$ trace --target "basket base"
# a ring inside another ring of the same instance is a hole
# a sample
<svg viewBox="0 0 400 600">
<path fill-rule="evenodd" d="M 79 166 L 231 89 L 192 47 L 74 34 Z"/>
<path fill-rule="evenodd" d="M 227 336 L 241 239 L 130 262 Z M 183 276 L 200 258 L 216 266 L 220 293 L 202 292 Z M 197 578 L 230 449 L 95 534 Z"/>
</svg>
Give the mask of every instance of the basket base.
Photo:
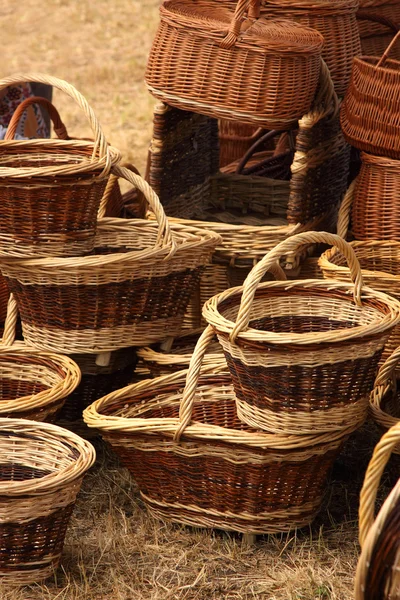
<svg viewBox="0 0 400 600">
<path fill-rule="evenodd" d="M 40 582 L 53 576 L 60 563 L 61 557 L 61 553 L 48 558 L 46 566 L 39 566 L 36 568 L 31 567 L 31 565 L 26 565 L 26 569 L 7 571 L 0 570 L 0 583 L 5 585 L 18 586 L 29 585 Z"/>
<path fill-rule="evenodd" d="M 153 499 L 140 492 L 142 497 L 149 511 L 155 518 L 195 527 L 212 528 L 249 534 L 271 534 L 285 532 L 309 525 L 314 519 L 320 508 L 322 500 L 322 495 L 316 500 L 297 506 L 255 515 L 247 513 L 240 513 L 222 512 L 210 509 L 205 509 L 192 505 L 184 505 L 176 503 L 164 503 Z"/>
</svg>

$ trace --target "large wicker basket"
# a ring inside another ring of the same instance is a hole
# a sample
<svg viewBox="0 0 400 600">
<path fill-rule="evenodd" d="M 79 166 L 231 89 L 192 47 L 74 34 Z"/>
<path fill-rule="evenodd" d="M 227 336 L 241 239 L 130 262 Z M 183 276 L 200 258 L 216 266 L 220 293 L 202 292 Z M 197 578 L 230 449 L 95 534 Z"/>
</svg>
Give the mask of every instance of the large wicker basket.
<svg viewBox="0 0 400 600">
<path fill-rule="evenodd" d="M 400 30 L 392 40 L 380 59 L 375 57 L 356 57 L 354 61 L 351 81 L 341 111 L 341 124 L 344 135 L 350 144 L 361 150 L 396 159 L 400 159 L 400 125 L 398 117 L 400 110 L 400 100 L 398 92 L 400 85 L 400 61 L 387 58 L 393 46 L 399 42 Z"/>
<path fill-rule="evenodd" d="M 339 236 L 326 233 L 306 232 L 285 240 L 268 253 L 254 268 L 245 281 L 244 286 L 228 290 L 210 299 L 203 308 L 203 316 L 213 327 L 223 348 L 234 384 L 239 418 L 250 425 L 272 432 L 292 434 L 341 430 L 350 422 L 363 422 L 367 414 L 368 398 L 383 348 L 392 330 L 400 322 L 400 303 L 388 295 L 363 286 L 360 266 L 351 246 Z M 300 280 L 288 282 L 260 282 L 265 272 L 286 252 L 293 251 L 303 244 L 325 243 L 337 246 L 349 262 L 353 283 L 321 280 Z"/>
<path fill-rule="evenodd" d="M 71 85 L 54 77 L 37 74 L 19 74 L 0 80 L 0 91 L 12 84 L 33 80 L 51 85 L 61 90 L 73 99 L 83 111 L 93 130 L 96 141 L 53 139 L 13 140 L 0 140 L 0 201 L 2 208 L 0 215 L 0 256 L 28 257 L 78 255 L 90 252 L 94 246 L 97 213 L 111 167 L 120 160 L 119 152 L 108 145 L 93 111 L 83 96 Z"/>
<path fill-rule="evenodd" d="M 23 333 L 26 342 L 42 349 L 70 354 L 107 352 L 121 348 L 153 343 L 179 334 L 189 298 L 214 250 L 221 240 L 217 234 L 178 225 L 169 225 L 158 199 L 146 182 L 129 170 L 115 167 L 114 173 L 126 179 L 143 191 L 154 211 L 158 222 L 144 220 L 104 219 L 99 221 L 96 239 L 96 254 L 77 258 L 9 259 L 0 261 L 0 267 L 16 299 L 21 317 Z"/>
<path fill-rule="evenodd" d="M 310 109 L 317 86 L 320 68 L 320 60 L 323 38 L 316 30 L 288 21 L 251 20 L 259 11 L 259 0 L 239 0 L 234 13 L 216 4 L 210 8 L 210 3 L 199 0 L 192 2 L 185 0 L 167 0 L 160 6 L 160 23 L 149 57 L 145 78 L 149 91 L 156 97 L 174 106 L 218 118 L 235 120 L 271 129 L 290 127 Z M 244 19 L 247 12 L 250 19 Z"/>
<path fill-rule="evenodd" d="M 133 385 L 100 399 L 85 411 L 84 418 L 88 425 L 98 429 L 134 476 L 147 507 L 154 516 L 194 526 L 211 527 L 248 533 L 270 533 L 290 530 L 310 523 L 319 509 L 326 484 L 326 478 L 348 432 L 319 435 L 291 436 L 268 434 L 248 428 L 238 419 L 235 408 L 235 398 L 229 374 L 210 365 L 199 375 L 203 352 L 213 335 L 209 327 L 199 340 L 189 369 Z"/>
<path fill-rule="evenodd" d="M 399 598 L 400 590 L 399 562 L 400 540 L 400 479 L 397 483 L 381 507 L 375 521 L 374 516 L 376 499 L 382 474 L 394 448 L 398 447 L 400 440 L 400 424 L 396 423 L 380 440 L 369 463 L 360 497 L 359 518 L 359 536 L 362 550 L 358 563 L 355 582 L 355 600 L 394 600 Z"/>
<path fill-rule="evenodd" d="M 95 458 L 95 451 L 91 445 L 77 436 L 55 425 L 17 419 L 0 419 L 0 581 L 7 584 L 26 585 L 40 581 L 54 574 L 60 561 L 65 535 L 84 473 L 93 465 Z"/>
<path fill-rule="evenodd" d="M 370 240 L 350 242 L 360 264 L 365 284 L 379 291 L 384 292 L 400 300 L 400 242 L 389 239 L 374 239 Z M 345 258 L 337 248 L 331 248 L 320 257 L 319 264 L 325 278 L 349 282 L 352 278 Z M 355 197 L 362 202 L 359 191 L 356 197 L 355 190 L 359 189 L 359 182 L 355 181 L 351 185 L 343 201 L 339 212 L 338 225 L 338 234 L 345 239 L 347 235 L 350 211 Z M 381 359 L 385 360 L 400 344 L 400 325 L 396 325 L 385 346 Z M 388 218 L 388 207 L 385 196 L 380 196 L 381 202 L 386 205 L 386 213 Z M 374 197 L 377 205 L 379 196 Z M 372 178 L 372 182 L 377 180 Z"/>
</svg>

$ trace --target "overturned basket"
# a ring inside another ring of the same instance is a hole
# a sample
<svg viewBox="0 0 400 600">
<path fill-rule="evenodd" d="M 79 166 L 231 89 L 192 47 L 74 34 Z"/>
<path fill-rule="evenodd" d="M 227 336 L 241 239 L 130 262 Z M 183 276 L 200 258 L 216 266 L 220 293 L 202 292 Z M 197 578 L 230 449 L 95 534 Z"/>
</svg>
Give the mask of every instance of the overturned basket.
<svg viewBox="0 0 400 600">
<path fill-rule="evenodd" d="M 319 509 L 326 484 L 326 478 L 348 432 L 306 436 L 282 436 L 256 431 L 242 424 L 236 413 L 234 392 L 225 366 L 208 364 L 199 375 L 204 352 L 214 334 L 209 327 L 198 342 L 188 371 L 182 371 L 139 383 L 113 393 L 91 405 L 84 413 L 86 424 L 99 430 L 134 476 L 147 507 L 154 516 L 194 526 L 219 528 L 247 533 L 270 533 L 290 530 L 310 523 Z"/>
<path fill-rule="evenodd" d="M 97 119 L 84 97 L 72 86 L 66 82 L 53 77 L 37 74 L 20 74 L 0 80 L 0 91 L 10 85 L 28 81 L 35 81 L 51 85 L 65 93 L 74 100 L 83 111 L 93 130 L 95 138 L 93 142 L 81 140 L 62 139 L 0 140 L 0 200 L 2 208 L 0 216 L 0 256 L 11 257 L 80 255 L 91 251 L 94 246 L 97 213 L 111 167 L 120 160 L 119 152 L 108 145 Z M 10 122 L 11 132 L 16 122 Z"/>
<path fill-rule="evenodd" d="M 383 504 L 375 520 L 374 516 L 375 504 L 380 481 L 385 467 L 394 449 L 399 447 L 400 437 L 400 425 L 398 422 L 383 436 L 376 446 L 368 467 L 360 497 L 359 518 L 359 537 L 362 550 L 358 563 L 355 584 L 355 600 L 393 600 L 399 598 L 400 588 L 399 568 L 400 536 L 400 479 L 397 483 Z"/>
<path fill-rule="evenodd" d="M 60 561 L 65 535 L 84 474 L 93 465 L 95 458 L 94 448 L 87 442 L 75 435 L 54 425 L 16 419 L 0 419 L 0 582 L 25 586 L 53 575 Z"/>
<path fill-rule="evenodd" d="M 360 264 L 365 284 L 379 291 L 384 292 L 400 300 L 400 241 L 373 239 L 371 240 L 350 242 Z M 351 278 L 346 259 L 337 248 L 330 248 L 319 258 L 319 265 L 325 278 L 330 279 L 349 282 Z M 349 222 L 351 206 L 354 202 L 355 191 L 359 186 L 358 179 L 351 184 L 339 210 L 338 227 L 338 233 L 341 237 L 346 238 Z M 385 346 L 381 359 L 385 360 L 400 344 L 400 325 L 397 325 L 393 330 Z"/>
<path fill-rule="evenodd" d="M 366 417 L 369 394 L 383 348 L 393 328 L 400 320 L 400 303 L 392 297 L 363 286 L 360 266 L 351 246 L 338 236 L 322 232 L 306 232 L 292 237 L 275 247 L 255 266 L 242 287 L 230 289 L 211 298 L 203 307 L 203 316 L 213 327 L 224 350 L 236 393 L 239 418 L 254 427 L 277 433 L 314 433 L 345 429 L 349 421 L 361 424 Z M 286 282 L 260 282 L 264 274 L 284 253 L 313 242 L 336 245 L 349 261 L 353 283 L 319 280 L 301 280 Z"/>
<path fill-rule="evenodd" d="M 86 257 L 2 260 L 0 267 L 16 299 L 21 317 L 23 333 L 26 342 L 42 349 L 70 354 L 106 352 L 121 348 L 153 343 L 179 334 L 189 298 L 215 248 L 220 242 L 220 237 L 214 233 L 177 225 L 170 226 L 157 197 L 146 182 L 129 170 L 115 167 L 114 174 L 124 178 L 143 191 L 155 213 L 158 223 L 145 220 L 104 219 L 99 221 L 94 254 Z"/>
</svg>

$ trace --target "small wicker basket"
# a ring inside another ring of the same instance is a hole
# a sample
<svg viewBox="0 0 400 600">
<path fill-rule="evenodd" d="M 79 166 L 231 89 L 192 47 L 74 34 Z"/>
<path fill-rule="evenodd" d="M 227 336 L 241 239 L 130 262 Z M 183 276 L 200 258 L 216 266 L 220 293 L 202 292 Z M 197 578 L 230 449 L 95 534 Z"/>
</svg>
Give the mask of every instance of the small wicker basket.
<svg viewBox="0 0 400 600">
<path fill-rule="evenodd" d="M 0 418 L 0 581 L 7 584 L 26 585 L 38 582 L 53 575 L 60 561 L 65 535 L 84 474 L 95 462 L 95 452 L 91 444 L 75 435 L 55 425 L 17 419 L 6 419 Z"/>
</svg>

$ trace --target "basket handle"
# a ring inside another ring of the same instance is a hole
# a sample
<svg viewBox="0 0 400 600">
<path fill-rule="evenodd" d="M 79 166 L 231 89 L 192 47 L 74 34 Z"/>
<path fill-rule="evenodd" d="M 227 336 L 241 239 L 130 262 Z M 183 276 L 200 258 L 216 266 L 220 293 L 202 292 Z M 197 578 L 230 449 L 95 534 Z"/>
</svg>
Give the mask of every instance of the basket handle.
<svg viewBox="0 0 400 600">
<path fill-rule="evenodd" d="M 376 65 L 375 69 L 376 68 L 382 67 L 386 61 L 388 57 L 391 50 L 394 46 L 398 40 L 400 36 L 400 29 L 393 38 L 380 59 Z"/>
<path fill-rule="evenodd" d="M 249 18 L 258 18 L 260 14 L 260 0 L 238 0 L 232 21 L 229 27 L 228 33 L 224 39 L 219 44 L 221 48 L 228 49 L 232 48 L 236 43 L 241 30 L 241 27 L 246 11 Z"/>
<path fill-rule="evenodd" d="M 257 150 L 261 146 L 266 142 L 271 139 L 280 134 L 285 133 L 282 131 L 272 130 L 259 137 L 246 152 L 238 164 L 236 169 L 235 174 L 241 174 L 245 166 Z"/>
<path fill-rule="evenodd" d="M 176 251 L 176 244 L 173 238 L 167 217 L 160 201 L 157 195 L 147 182 L 139 175 L 125 167 L 118 166 L 114 166 L 111 172 L 114 175 L 118 178 L 122 178 L 128 181 L 142 193 L 154 214 L 159 227 L 156 246 L 171 246 L 170 256 Z"/>
<path fill-rule="evenodd" d="M 362 548 L 369 531 L 374 521 L 375 503 L 378 490 L 382 474 L 394 448 L 400 441 L 400 422 L 388 430 L 382 437 L 376 446 L 366 472 L 360 496 L 359 517 L 359 540 Z"/>
<path fill-rule="evenodd" d="M 215 331 L 209 324 L 200 337 L 193 352 L 190 362 L 186 378 L 185 388 L 184 389 L 180 406 L 179 417 L 180 422 L 174 436 L 174 441 L 178 442 L 187 426 L 191 423 L 194 400 L 204 356 L 211 341 L 215 335 Z M 277 280 L 286 280 L 286 276 L 278 262 L 270 264 L 270 271 Z"/>
<path fill-rule="evenodd" d="M 0 341 L 0 346 L 11 346 L 14 344 L 16 336 L 16 331 L 18 316 L 18 309 L 16 301 L 13 295 L 14 294 L 10 294 L 7 307 L 7 313 L 5 322 L 4 327 L 3 336 Z"/>
<path fill-rule="evenodd" d="M 52 76 L 39 73 L 20 73 L 7 77 L 0 80 L 0 91 L 10 86 L 30 82 L 44 83 L 62 91 L 76 102 L 84 113 L 88 120 L 94 135 L 94 147 L 92 156 L 92 160 L 105 159 L 104 174 L 108 173 L 111 167 L 111 156 L 107 141 L 93 110 L 90 106 L 85 98 L 74 86 L 63 80 Z"/>
<path fill-rule="evenodd" d="M 351 207 L 353 203 L 355 191 L 356 183 L 357 179 L 355 179 L 350 185 L 346 192 L 339 209 L 337 227 L 337 234 L 344 239 L 346 239 L 349 227 L 350 219 Z"/>
<path fill-rule="evenodd" d="M 298 250 L 301 246 L 310 244 L 319 243 L 327 244 L 336 247 L 343 254 L 347 261 L 349 266 L 352 281 L 354 284 L 354 300 L 357 305 L 361 307 L 361 291 L 363 284 L 361 270 L 359 262 L 353 249 L 347 242 L 337 235 L 324 232 L 305 232 L 292 236 L 281 242 L 266 254 L 260 262 L 256 264 L 245 280 L 239 309 L 235 325 L 230 335 L 230 341 L 233 343 L 241 332 L 247 328 L 250 318 L 250 314 L 257 288 L 264 274 L 281 256 Z"/>
<path fill-rule="evenodd" d="M 46 108 L 53 125 L 55 133 L 59 139 L 68 140 L 69 138 L 67 131 L 56 108 L 48 99 L 36 96 L 28 98 L 21 102 L 13 114 L 8 126 L 4 140 L 7 141 L 14 139 L 18 126 L 20 120 L 26 109 L 33 104 L 38 104 Z"/>
<path fill-rule="evenodd" d="M 391 19 L 375 13 L 368 11 L 362 10 L 358 10 L 356 16 L 358 20 L 364 20 L 379 23 L 386 26 L 390 29 L 395 33 L 399 32 L 400 26 Z"/>
<path fill-rule="evenodd" d="M 119 178 L 117 175 L 111 174 L 109 178 L 102 198 L 98 212 L 97 218 L 99 219 L 105 217 L 108 202 L 111 195 L 114 189 L 117 184 Z M 141 177 L 139 170 L 131 163 L 124 163 L 120 165 L 129 170 L 137 175 Z"/>
<path fill-rule="evenodd" d="M 400 346 L 398 346 L 390 356 L 386 360 L 380 368 L 374 383 L 374 387 L 390 385 L 395 391 L 396 388 L 396 379 L 395 374 L 396 368 L 400 359 Z"/>
</svg>

